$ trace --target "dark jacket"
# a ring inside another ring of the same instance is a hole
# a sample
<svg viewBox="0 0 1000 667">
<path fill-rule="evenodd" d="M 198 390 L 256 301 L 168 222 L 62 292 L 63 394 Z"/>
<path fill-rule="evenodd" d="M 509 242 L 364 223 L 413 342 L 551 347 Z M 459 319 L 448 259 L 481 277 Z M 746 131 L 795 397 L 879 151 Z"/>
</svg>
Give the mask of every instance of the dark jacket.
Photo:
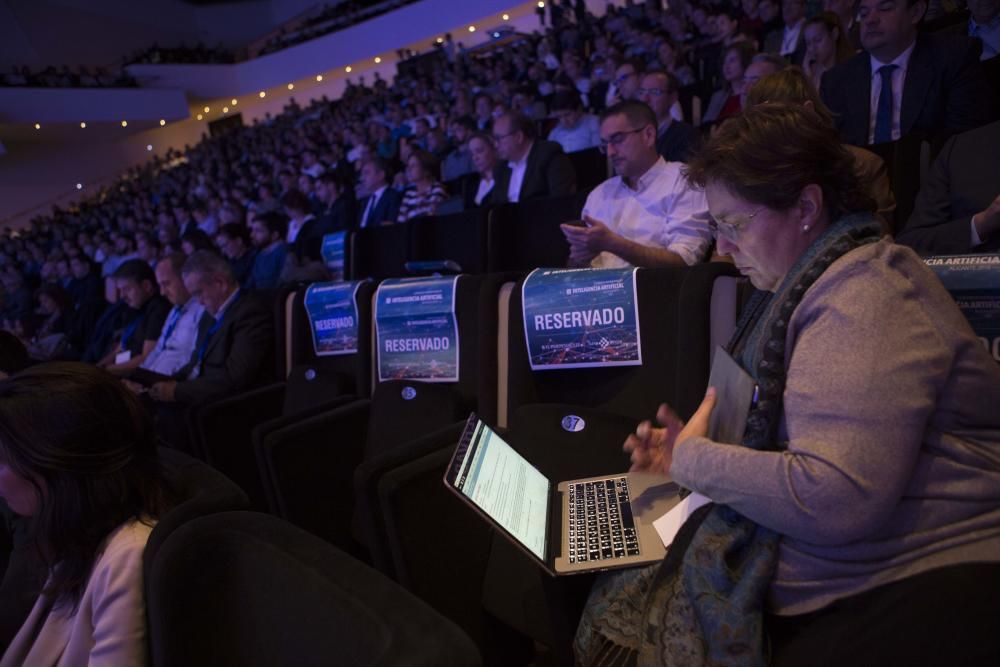
<svg viewBox="0 0 1000 667">
<path fill-rule="evenodd" d="M 383 192 L 370 213 L 368 225 L 364 224 L 363 218 L 371 196 L 367 197 L 359 201 L 355 228 L 378 226 L 387 222 L 396 223 L 402 201 L 402 194 L 390 185 Z"/>
<path fill-rule="evenodd" d="M 905 79 L 900 114 L 900 134 L 920 133 L 937 136 L 965 131 L 987 123 L 995 118 L 994 95 L 987 83 L 979 62 L 981 43 L 965 37 L 927 34 L 920 34 L 910 58 Z M 821 92 L 823 100 L 834 113 L 837 130 L 845 143 L 864 146 L 868 143 L 872 70 L 870 54 L 862 52 L 825 73 L 822 79 Z"/>
<path fill-rule="evenodd" d="M 199 335 L 192 361 L 178 373 L 178 377 L 186 377 L 198 362 L 198 351 L 205 347 L 199 376 L 191 380 L 182 380 L 176 385 L 175 400 L 181 404 L 201 404 L 245 390 L 271 378 L 274 370 L 274 330 L 271 310 L 253 291 L 243 290 L 238 297 L 227 309 L 218 330 L 208 336 L 215 319 L 206 313 L 199 324 Z"/>
<path fill-rule="evenodd" d="M 656 142 L 657 151 L 667 162 L 686 162 L 691 153 L 697 148 L 700 142 L 698 131 L 692 126 L 683 122 L 673 120 L 665 132 L 658 134 Z"/>
<path fill-rule="evenodd" d="M 519 196 L 519 201 L 570 194 L 576 191 L 576 175 L 571 161 L 558 143 L 536 138 L 531 148 L 528 158 Z M 509 201 L 508 195 L 511 173 L 508 163 L 504 161 L 497 164 L 495 171 L 495 185 L 491 197 L 492 203 L 505 203 Z"/>
</svg>

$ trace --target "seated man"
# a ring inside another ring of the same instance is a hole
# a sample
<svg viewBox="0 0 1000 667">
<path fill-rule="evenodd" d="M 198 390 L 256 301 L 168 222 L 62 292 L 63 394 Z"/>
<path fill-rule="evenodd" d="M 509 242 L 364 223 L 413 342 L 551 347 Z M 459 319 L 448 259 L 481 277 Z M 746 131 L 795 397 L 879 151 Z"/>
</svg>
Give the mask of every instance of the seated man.
<svg viewBox="0 0 1000 667">
<path fill-rule="evenodd" d="M 257 214 L 250 226 L 251 240 L 258 251 L 246 286 L 251 289 L 273 289 L 278 286 L 282 269 L 284 267 L 289 247 L 285 242 L 287 219 L 276 210 Z"/>
<path fill-rule="evenodd" d="M 590 193 L 583 210 L 583 225 L 563 224 L 562 230 L 570 244 L 570 265 L 599 268 L 623 267 L 629 265 L 651 267 L 694 264 L 704 260 L 712 241 L 706 200 L 703 191 L 692 188 L 683 174 L 681 163 L 665 162 L 656 151 L 656 118 L 651 109 L 640 101 L 618 103 L 602 115 L 601 125 L 602 147 L 608 154 L 617 175 L 601 184 Z"/>
<path fill-rule="evenodd" d="M 654 112 L 657 123 L 656 150 L 666 162 L 685 162 L 690 154 L 699 144 L 699 135 L 693 126 L 673 118 L 672 109 L 678 101 L 679 82 L 673 74 L 660 70 L 647 71 L 641 80 L 641 86 L 637 91 L 637 100 L 647 104 Z"/>
<path fill-rule="evenodd" d="M 317 198 L 321 205 L 320 222 L 316 229 L 316 236 L 321 239 L 324 235 L 348 230 L 352 227 L 357 216 L 357 205 L 353 189 L 338 172 L 329 171 L 320 176 L 317 180 L 316 190 Z"/>
<path fill-rule="evenodd" d="M 584 113 L 579 93 L 575 92 L 559 92 L 554 95 L 551 103 L 552 115 L 558 120 L 558 124 L 549 133 L 548 140 L 558 143 L 566 153 L 579 151 L 598 146 L 600 139 L 599 119 L 592 114 Z"/>
<path fill-rule="evenodd" d="M 204 307 L 206 315 L 201 320 L 194 354 L 188 363 L 175 374 L 180 380 L 155 383 L 149 390 L 150 398 L 167 403 L 175 402 L 184 406 L 199 405 L 249 389 L 273 375 L 274 334 L 272 315 L 269 308 L 250 290 L 241 290 L 226 259 L 207 251 L 197 251 L 188 258 L 182 267 L 182 281 L 190 296 Z"/>
<path fill-rule="evenodd" d="M 257 251 L 253 248 L 248 229 L 242 223 L 226 223 L 221 226 L 217 238 L 217 242 L 222 253 L 231 263 L 238 282 L 242 285 L 246 285 L 249 281 L 256 257 Z"/>
<path fill-rule="evenodd" d="M 148 264 L 140 259 L 131 259 L 120 265 L 113 275 L 118 291 L 122 299 L 135 314 L 126 323 L 119 339 L 98 365 L 115 374 L 126 375 L 141 364 L 153 350 L 159 337 L 170 308 L 166 299 L 159 294 L 155 274 Z"/>
<path fill-rule="evenodd" d="M 980 128 L 952 137 L 944 146 L 923 182 L 911 216 L 897 236 L 897 242 L 911 247 L 922 255 L 944 255 L 1000 251 L 1000 182 L 997 178 L 1000 170 L 1000 120 Z"/>
<path fill-rule="evenodd" d="M 381 158 L 375 157 L 365 162 L 361 167 L 360 178 L 361 190 L 368 195 L 358 203 L 359 216 L 356 222 L 357 228 L 373 227 L 385 224 L 394 224 L 398 216 L 400 206 L 402 202 L 402 196 L 400 192 L 389 186 L 390 172 L 387 162 Z"/>
<path fill-rule="evenodd" d="M 468 116 L 461 116 L 451 120 L 449 124 L 449 132 L 455 144 L 455 148 L 442 160 L 442 180 L 446 182 L 454 180 L 473 172 L 475 169 L 469 149 L 468 142 L 471 137 L 477 130 L 475 119 Z"/>
<path fill-rule="evenodd" d="M 197 300 L 192 299 L 182 280 L 182 268 L 187 258 L 181 253 L 173 253 L 158 263 L 155 272 L 161 292 L 173 306 L 154 348 L 142 363 L 139 368 L 171 377 L 190 362 L 194 353 L 199 330 L 199 324 L 204 313 L 204 308 Z"/>
<path fill-rule="evenodd" d="M 855 145 L 879 144 L 897 140 L 911 133 L 955 133 L 975 128 L 996 119 L 994 94 L 987 84 L 979 59 L 982 44 L 964 37 L 918 33 L 917 27 L 926 8 L 926 0 L 861 0 L 859 10 L 863 52 L 823 74 L 821 88 L 822 98 L 834 114 L 843 142 Z"/>
<path fill-rule="evenodd" d="M 495 171 L 495 185 L 492 197 L 493 203 L 520 202 L 530 199 L 570 194 L 576 189 L 575 169 L 559 144 L 536 138 L 536 123 L 522 115 L 508 112 L 501 115 L 494 121 L 493 134 L 499 159 Z"/>
</svg>

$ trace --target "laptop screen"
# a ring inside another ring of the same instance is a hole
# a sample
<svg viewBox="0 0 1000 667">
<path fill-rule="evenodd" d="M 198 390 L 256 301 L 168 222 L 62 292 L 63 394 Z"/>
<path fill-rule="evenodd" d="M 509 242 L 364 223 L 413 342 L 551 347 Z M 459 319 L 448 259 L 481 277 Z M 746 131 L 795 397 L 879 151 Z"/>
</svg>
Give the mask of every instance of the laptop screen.
<svg viewBox="0 0 1000 667">
<path fill-rule="evenodd" d="M 473 417 L 467 426 L 447 476 L 449 482 L 543 562 L 546 558 L 547 521 L 550 481 L 479 419 Z"/>
</svg>

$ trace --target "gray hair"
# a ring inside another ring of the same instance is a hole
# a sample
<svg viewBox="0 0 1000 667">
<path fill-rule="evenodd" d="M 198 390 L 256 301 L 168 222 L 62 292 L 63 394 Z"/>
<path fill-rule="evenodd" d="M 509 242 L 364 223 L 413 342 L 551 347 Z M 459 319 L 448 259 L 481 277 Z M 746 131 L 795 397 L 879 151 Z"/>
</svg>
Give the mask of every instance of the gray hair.
<svg viewBox="0 0 1000 667">
<path fill-rule="evenodd" d="M 208 276 L 223 276 L 232 283 L 236 282 L 235 276 L 228 260 L 209 250 L 198 250 L 191 254 L 184 263 L 181 272 L 183 276 L 198 273 Z"/>
</svg>

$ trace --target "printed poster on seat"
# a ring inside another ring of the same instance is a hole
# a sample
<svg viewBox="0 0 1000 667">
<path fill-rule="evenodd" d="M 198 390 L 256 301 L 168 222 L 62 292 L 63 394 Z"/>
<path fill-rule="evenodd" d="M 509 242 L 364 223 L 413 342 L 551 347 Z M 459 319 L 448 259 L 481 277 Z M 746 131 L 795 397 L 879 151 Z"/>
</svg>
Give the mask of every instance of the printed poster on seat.
<svg viewBox="0 0 1000 667">
<path fill-rule="evenodd" d="M 636 268 L 619 269 L 535 269 L 525 280 L 522 287 L 522 306 L 527 350 L 532 370 L 542 370 L 642 365 L 640 329 L 636 293 Z"/>
<path fill-rule="evenodd" d="M 319 356 L 342 355 L 356 353 L 358 349 L 358 311 L 356 299 L 357 291 L 362 281 L 351 282 L 330 282 L 316 283 L 307 287 L 304 299 L 304 305 L 309 319 L 315 353 Z"/>
<path fill-rule="evenodd" d="M 322 240 L 321 249 L 321 255 L 324 263 L 330 272 L 332 281 L 342 281 L 345 277 L 346 238 L 347 234 L 346 230 L 334 233 L 324 235 Z"/>
<path fill-rule="evenodd" d="M 394 379 L 407 379 L 431 382 L 457 382 L 459 375 L 459 340 L 455 310 L 455 297 L 459 276 L 394 279 L 384 281 L 377 290 L 375 309 L 379 382 Z"/>
<path fill-rule="evenodd" d="M 951 294 L 978 337 L 994 360 L 1000 363 L 1000 254 L 995 253 L 973 255 L 929 257 L 925 260 Z"/>
</svg>

